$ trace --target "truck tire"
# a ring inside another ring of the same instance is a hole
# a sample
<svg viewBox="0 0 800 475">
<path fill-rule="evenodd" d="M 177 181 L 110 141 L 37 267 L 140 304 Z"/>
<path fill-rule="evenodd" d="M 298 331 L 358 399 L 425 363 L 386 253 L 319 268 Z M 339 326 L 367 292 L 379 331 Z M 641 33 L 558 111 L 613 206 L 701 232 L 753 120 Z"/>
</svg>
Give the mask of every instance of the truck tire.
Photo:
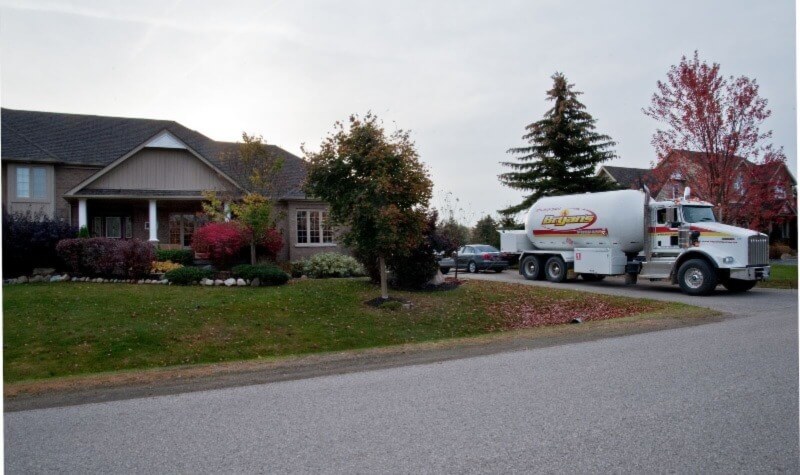
<svg viewBox="0 0 800 475">
<path fill-rule="evenodd" d="M 591 282 L 595 282 L 603 280 L 605 277 L 605 275 L 592 274 L 588 273 L 581 273 L 580 276 L 584 281 Z"/>
<path fill-rule="evenodd" d="M 477 271 L 477 266 L 475 262 L 474 261 L 470 261 L 467 266 L 467 271 L 470 273 L 476 273 Z"/>
<path fill-rule="evenodd" d="M 567 277 L 567 267 L 563 259 L 559 256 L 553 256 L 548 259 L 545 264 L 545 275 L 548 281 L 559 283 L 564 282 Z"/>
<path fill-rule="evenodd" d="M 683 292 L 689 295 L 708 295 L 714 290 L 718 282 L 718 278 L 715 271 L 705 260 L 699 259 L 690 259 L 681 265 L 678 272 L 678 282 Z"/>
<path fill-rule="evenodd" d="M 521 261 L 520 266 L 520 273 L 528 280 L 542 280 L 542 268 L 541 261 L 538 256 L 531 255 L 526 257 Z"/>
<path fill-rule="evenodd" d="M 729 291 L 733 293 L 740 293 L 745 292 L 751 289 L 756 285 L 757 281 L 754 280 L 752 281 L 736 279 L 728 279 L 723 282 L 723 286 Z"/>
<path fill-rule="evenodd" d="M 449 267 L 441 267 L 440 270 L 443 275 L 449 274 L 448 273 L 450 269 Z"/>
</svg>

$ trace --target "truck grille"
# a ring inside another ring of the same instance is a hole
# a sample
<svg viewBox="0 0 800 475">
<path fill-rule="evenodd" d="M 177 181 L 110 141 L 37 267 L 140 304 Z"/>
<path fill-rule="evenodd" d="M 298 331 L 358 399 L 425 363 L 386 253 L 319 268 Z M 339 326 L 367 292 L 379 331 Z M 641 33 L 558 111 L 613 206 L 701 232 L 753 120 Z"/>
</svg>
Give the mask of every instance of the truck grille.
<svg viewBox="0 0 800 475">
<path fill-rule="evenodd" d="M 761 234 L 760 235 L 750 236 L 748 242 L 748 265 L 752 266 L 759 265 L 767 265 L 769 262 L 769 257 L 768 252 L 769 248 L 768 243 L 768 236 Z"/>
</svg>

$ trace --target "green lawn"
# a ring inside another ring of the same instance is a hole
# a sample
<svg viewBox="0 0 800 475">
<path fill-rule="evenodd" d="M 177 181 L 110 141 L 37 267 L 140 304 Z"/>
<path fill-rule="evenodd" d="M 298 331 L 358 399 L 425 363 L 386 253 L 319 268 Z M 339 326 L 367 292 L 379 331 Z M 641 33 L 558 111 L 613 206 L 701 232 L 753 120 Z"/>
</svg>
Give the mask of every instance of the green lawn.
<svg viewBox="0 0 800 475">
<path fill-rule="evenodd" d="M 758 284 L 759 287 L 773 288 L 794 289 L 798 288 L 798 266 L 794 265 L 771 265 L 771 276 L 769 280 Z"/>
<path fill-rule="evenodd" d="M 559 322 L 579 316 L 589 319 L 610 318 L 673 308 L 671 304 L 499 283 L 471 281 L 456 290 L 430 293 L 392 292 L 393 296 L 413 301 L 413 309 L 377 309 L 363 303 L 379 295 L 379 291 L 363 279 L 296 280 L 286 286 L 265 288 L 215 288 L 148 285 L 69 283 L 4 286 L 4 366 L 6 383 L 81 374 L 347 350 L 467 336 Z"/>
</svg>

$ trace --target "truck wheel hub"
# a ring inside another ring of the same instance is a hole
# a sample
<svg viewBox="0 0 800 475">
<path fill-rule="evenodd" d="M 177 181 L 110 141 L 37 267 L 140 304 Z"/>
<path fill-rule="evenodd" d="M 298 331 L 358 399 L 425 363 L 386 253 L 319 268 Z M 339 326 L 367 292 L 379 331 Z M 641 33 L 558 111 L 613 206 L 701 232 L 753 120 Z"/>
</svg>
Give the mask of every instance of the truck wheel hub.
<svg viewBox="0 0 800 475">
<path fill-rule="evenodd" d="M 690 268 L 685 274 L 685 278 L 686 284 L 690 287 L 694 289 L 700 288 L 703 284 L 704 280 L 704 276 L 701 270 L 696 268 Z"/>
</svg>

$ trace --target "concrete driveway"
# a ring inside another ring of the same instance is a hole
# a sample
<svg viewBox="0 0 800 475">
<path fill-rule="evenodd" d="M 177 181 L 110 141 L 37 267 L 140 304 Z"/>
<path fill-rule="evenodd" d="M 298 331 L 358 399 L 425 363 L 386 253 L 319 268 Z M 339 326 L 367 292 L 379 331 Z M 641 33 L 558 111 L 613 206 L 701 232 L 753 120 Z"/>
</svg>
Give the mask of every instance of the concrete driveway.
<svg viewBox="0 0 800 475">
<path fill-rule="evenodd" d="M 797 293 L 790 291 L 756 289 L 748 294 L 689 298 L 672 287 L 645 284 L 631 289 L 613 281 L 592 284 L 563 284 L 583 290 L 689 302 L 731 312 L 735 316 L 716 323 L 559 346 L 372 371 L 226 389 L 9 413 L 5 414 L 5 468 L 9 473 L 254 472 L 408 473 L 413 472 L 715 472 L 798 471 L 798 374 Z M 500 275 L 480 274 L 471 278 L 523 281 L 510 271 Z"/>
</svg>

